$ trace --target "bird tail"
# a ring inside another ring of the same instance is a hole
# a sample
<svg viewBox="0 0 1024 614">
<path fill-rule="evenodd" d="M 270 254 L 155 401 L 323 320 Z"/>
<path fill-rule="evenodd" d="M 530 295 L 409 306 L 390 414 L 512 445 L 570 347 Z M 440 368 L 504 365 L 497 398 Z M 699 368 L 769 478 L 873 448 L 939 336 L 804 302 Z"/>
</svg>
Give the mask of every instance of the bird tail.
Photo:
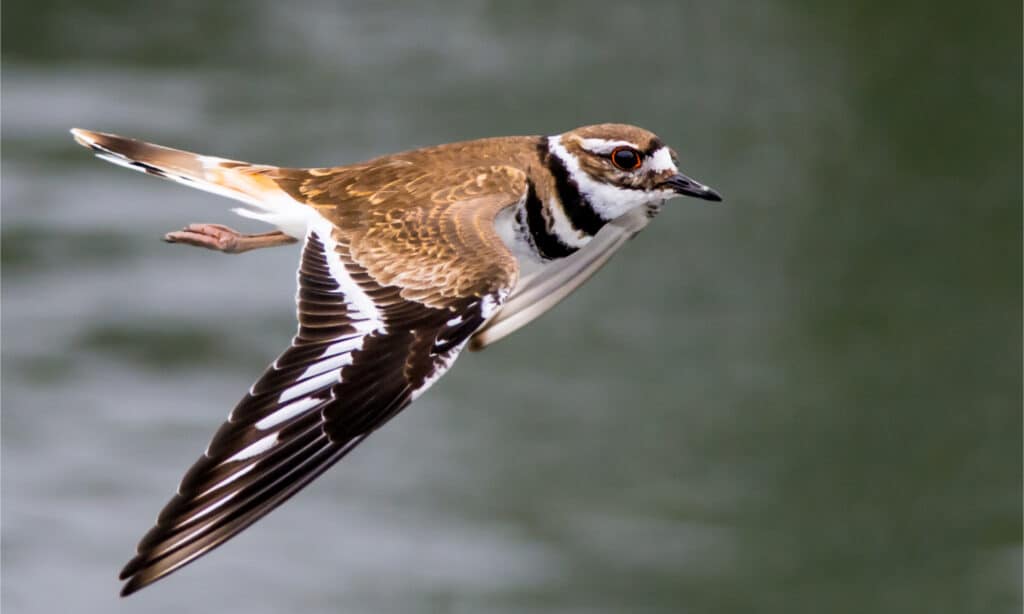
<svg viewBox="0 0 1024 614">
<path fill-rule="evenodd" d="M 297 224 L 296 215 L 302 218 L 302 212 L 295 208 L 299 204 L 286 193 L 274 178 L 282 172 L 275 166 L 259 165 L 189 152 L 111 134 L 75 128 L 70 131 L 77 142 L 93 151 L 96 156 L 114 164 L 240 201 L 254 207 L 256 211 L 242 208 L 234 209 L 236 213 L 276 225 L 288 234 L 301 238 L 305 227 L 304 223 Z"/>
</svg>

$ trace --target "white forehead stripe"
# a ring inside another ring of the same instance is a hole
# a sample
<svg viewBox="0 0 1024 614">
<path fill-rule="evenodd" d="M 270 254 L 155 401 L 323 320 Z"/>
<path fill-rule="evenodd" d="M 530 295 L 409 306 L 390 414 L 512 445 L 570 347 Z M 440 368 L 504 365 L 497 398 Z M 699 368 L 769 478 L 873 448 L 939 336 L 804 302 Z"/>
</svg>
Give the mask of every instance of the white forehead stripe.
<svg viewBox="0 0 1024 614">
<path fill-rule="evenodd" d="M 607 155 L 619 147 L 627 147 L 639 150 L 639 146 L 631 142 L 620 140 L 610 140 L 598 138 L 586 138 L 579 141 L 582 148 L 588 152 L 600 155 Z M 672 160 L 671 153 L 668 147 L 661 147 L 652 154 L 645 157 L 641 171 L 660 172 L 669 171 L 678 172 Z"/>
<path fill-rule="evenodd" d="M 589 152 L 597 154 L 610 154 L 616 147 L 628 147 L 634 149 L 640 149 L 638 145 L 627 141 L 617 140 L 609 140 L 598 138 L 586 138 L 579 141 L 581 147 Z"/>
</svg>

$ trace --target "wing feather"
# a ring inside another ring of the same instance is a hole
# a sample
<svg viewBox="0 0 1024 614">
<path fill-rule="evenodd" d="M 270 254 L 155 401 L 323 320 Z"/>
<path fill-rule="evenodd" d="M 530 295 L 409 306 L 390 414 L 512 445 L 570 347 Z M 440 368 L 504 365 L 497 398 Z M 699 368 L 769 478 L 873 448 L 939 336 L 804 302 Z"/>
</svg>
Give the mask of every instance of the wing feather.
<svg viewBox="0 0 1024 614">
<path fill-rule="evenodd" d="M 404 408 L 449 368 L 473 332 L 482 326 L 514 282 L 514 278 L 494 283 L 497 291 L 451 297 L 441 306 L 404 298 L 401 286 L 382 284 L 355 259 L 334 225 L 324 219 L 309 229 L 299 266 L 297 299 L 299 327 L 291 346 L 270 366 L 231 413 L 202 456 L 184 476 L 178 490 L 160 514 L 156 524 L 139 543 L 136 556 L 122 569 L 121 578 L 127 580 L 121 593 L 127 595 L 175 571 L 230 539 L 295 494 Z"/>
</svg>

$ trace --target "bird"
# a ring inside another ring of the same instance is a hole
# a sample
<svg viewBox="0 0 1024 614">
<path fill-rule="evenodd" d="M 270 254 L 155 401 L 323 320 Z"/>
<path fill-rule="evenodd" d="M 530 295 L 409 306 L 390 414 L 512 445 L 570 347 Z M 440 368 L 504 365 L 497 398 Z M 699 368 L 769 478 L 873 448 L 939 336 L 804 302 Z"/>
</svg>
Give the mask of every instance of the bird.
<svg viewBox="0 0 1024 614">
<path fill-rule="evenodd" d="M 720 193 L 680 172 L 677 153 L 652 132 L 632 125 L 609 123 L 585 126 L 550 136 L 497 137 L 437 145 L 336 167 L 285 168 L 202 155 L 101 132 L 72 128 L 73 139 L 106 161 L 242 202 L 236 213 L 272 225 L 274 231 L 247 235 L 220 224 L 194 223 L 165 235 L 165 241 L 233 254 L 301 242 L 296 294 L 298 329 L 289 346 L 274 360 L 233 409 L 181 483 L 120 574 L 124 597 L 170 574 L 216 548 L 289 499 L 419 397 L 448 370 L 463 349 L 482 350 L 546 312 L 586 281 L 628 240 L 644 228 L 668 200 L 681 195 L 721 202 Z"/>
</svg>

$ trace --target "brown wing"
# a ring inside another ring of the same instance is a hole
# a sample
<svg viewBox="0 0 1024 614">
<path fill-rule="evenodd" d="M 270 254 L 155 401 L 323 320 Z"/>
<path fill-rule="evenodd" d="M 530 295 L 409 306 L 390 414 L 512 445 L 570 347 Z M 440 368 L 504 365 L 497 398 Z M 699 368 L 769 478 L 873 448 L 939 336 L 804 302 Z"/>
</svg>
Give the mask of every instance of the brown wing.
<svg viewBox="0 0 1024 614">
<path fill-rule="evenodd" d="M 234 536 L 300 490 L 416 398 L 447 370 L 474 331 L 478 330 L 496 310 L 517 280 L 515 262 L 493 230 L 493 218 L 501 208 L 518 201 L 525 179 L 514 171 L 498 170 L 499 179 L 487 189 L 475 188 L 479 173 L 463 170 L 451 173 L 451 179 L 468 178 L 475 184 L 424 193 L 412 187 L 364 195 L 354 191 L 358 181 L 346 183 L 347 196 L 337 205 L 326 204 L 314 187 L 326 175 L 287 170 L 290 187 L 300 186 L 319 213 L 312 214 L 298 275 L 298 332 L 289 348 L 273 363 L 232 412 L 203 455 L 185 475 L 176 494 L 161 512 L 156 525 L 140 542 L 137 554 L 122 570 L 125 596 L 189 563 Z"/>
<path fill-rule="evenodd" d="M 521 170 L 499 164 L 462 167 L 446 164 L 435 155 L 428 166 L 415 158 L 422 152 L 411 152 L 404 157 L 392 157 L 358 166 L 304 171 L 280 170 L 276 180 L 293 198 L 312 206 L 339 229 L 343 241 L 350 247 L 351 257 L 382 284 L 400 286 L 403 298 L 442 308 L 449 299 L 461 296 L 490 294 L 514 284 L 518 269 L 515 260 L 501 242 L 494 229 L 494 217 L 500 209 L 517 202 L 525 192 L 526 176 Z M 449 155 L 457 155 L 460 151 L 451 147 Z"/>
</svg>

